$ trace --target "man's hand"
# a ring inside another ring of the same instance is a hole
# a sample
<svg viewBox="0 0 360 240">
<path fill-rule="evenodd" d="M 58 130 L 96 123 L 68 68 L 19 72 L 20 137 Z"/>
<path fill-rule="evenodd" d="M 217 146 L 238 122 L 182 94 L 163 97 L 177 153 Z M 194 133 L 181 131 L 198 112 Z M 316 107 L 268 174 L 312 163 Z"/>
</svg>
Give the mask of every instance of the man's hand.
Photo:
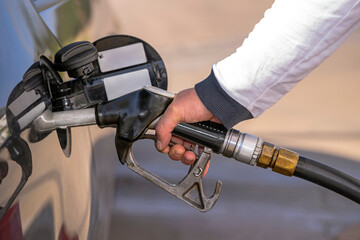
<svg viewBox="0 0 360 240">
<path fill-rule="evenodd" d="M 195 145 L 176 137 L 172 137 L 171 133 L 173 130 L 180 122 L 193 123 L 201 121 L 209 121 L 220 122 L 203 104 L 199 98 L 194 88 L 190 88 L 182 91 L 177 94 L 174 99 L 165 112 L 155 128 L 157 137 L 156 148 L 161 152 L 168 153 L 170 158 L 174 160 L 181 160 L 184 164 L 189 165 L 193 164 L 196 157 L 194 152 L 190 151 Z M 169 144 L 171 140 L 175 145 L 170 148 Z"/>
</svg>

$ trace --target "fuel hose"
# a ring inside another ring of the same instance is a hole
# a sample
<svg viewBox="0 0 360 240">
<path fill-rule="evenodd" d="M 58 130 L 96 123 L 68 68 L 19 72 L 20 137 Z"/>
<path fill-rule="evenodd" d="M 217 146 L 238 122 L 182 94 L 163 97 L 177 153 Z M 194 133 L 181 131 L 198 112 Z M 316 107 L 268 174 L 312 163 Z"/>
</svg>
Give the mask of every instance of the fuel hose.
<svg viewBox="0 0 360 240">
<path fill-rule="evenodd" d="M 211 148 L 214 152 L 250 165 L 256 165 L 263 168 L 271 168 L 273 171 L 286 176 L 294 176 L 311 182 L 333 191 L 351 200 L 360 204 L 360 181 L 353 177 L 338 170 L 323 164 L 299 155 L 300 154 L 284 148 L 277 148 L 272 144 L 265 142 L 260 138 L 239 131 L 235 129 L 225 129 L 222 125 L 209 122 L 202 122 L 193 124 L 181 123 L 174 129 L 173 134 L 191 141 Z"/>
<path fill-rule="evenodd" d="M 300 155 L 295 171 L 294 172 L 294 176 L 298 177 L 316 184 L 333 191 L 356 202 L 360 204 L 360 181 L 357 179 L 340 171 L 323 164 L 307 158 Z"/>
</svg>

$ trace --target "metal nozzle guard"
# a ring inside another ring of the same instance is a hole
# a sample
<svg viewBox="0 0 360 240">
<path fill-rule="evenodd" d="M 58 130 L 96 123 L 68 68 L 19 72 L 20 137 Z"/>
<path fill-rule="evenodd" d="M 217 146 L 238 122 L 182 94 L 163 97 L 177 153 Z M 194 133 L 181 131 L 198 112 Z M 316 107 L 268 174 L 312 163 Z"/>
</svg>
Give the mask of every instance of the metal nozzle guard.
<svg viewBox="0 0 360 240">
<path fill-rule="evenodd" d="M 179 183 L 175 184 L 168 183 L 167 181 L 141 167 L 134 158 L 131 147 L 125 159 L 125 161 L 129 169 L 130 169 L 151 182 L 173 195 L 179 199 L 202 212 L 206 212 L 212 208 L 218 199 L 220 194 L 222 183 L 221 181 L 217 181 L 215 189 L 213 195 L 209 198 L 204 195 L 202 183 L 202 177 L 204 173 L 205 168 L 210 159 L 211 155 L 211 150 L 207 148 L 204 149 L 199 158 L 195 164 L 188 173 Z M 195 192 L 198 194 L 191 194 Z"/>
</svg>

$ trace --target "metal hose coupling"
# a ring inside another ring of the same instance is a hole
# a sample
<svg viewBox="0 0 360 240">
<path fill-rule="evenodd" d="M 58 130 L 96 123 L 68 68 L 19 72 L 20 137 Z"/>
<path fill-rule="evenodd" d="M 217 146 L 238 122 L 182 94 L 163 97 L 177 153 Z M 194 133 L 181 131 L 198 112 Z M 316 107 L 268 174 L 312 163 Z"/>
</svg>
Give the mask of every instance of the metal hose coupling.
<svg viewBox="0 0 360 240">
<path fill-rule="evenodd" d="M 222 147 L 220 153 L 227 157 L 232 158 L 238 161 L 251 165 L 255 164 L 259 158 L 263 144 L 263 140 L 255 136 L 248 134 L 239 132 L 239 131 L 234 129 L 230 129 L 227 133 Z"/>
<path fill-rule="evenodd" d="M 227 132 L 222 148 L 220 149 L 220 153 L 227 157 L 232 158 L 238 161 L 251 165 L 255 164 L 259 167 L 266 168 L 270 167 L 274 171 L 283 175 L 292 176 L 296 168 L 299 158 L 299 154 L 284 148 L 277 148 L 273 145 L 269 143 L 265 142 L 260 138 L 249 134 L 239 132 L 239 130 L 231 129 Z"/>
<path fill-rule="evenodd" d="M 256 165 L 265 169 L 269 167 L 274 171 L 283 175 L 287 176 L 291 176 L 294 174 L 299 158 L 299 154 L 284 148 L 277 148 L 272 144 L 265 142 L 263 145 L 259 158 Z"/>
</svg>

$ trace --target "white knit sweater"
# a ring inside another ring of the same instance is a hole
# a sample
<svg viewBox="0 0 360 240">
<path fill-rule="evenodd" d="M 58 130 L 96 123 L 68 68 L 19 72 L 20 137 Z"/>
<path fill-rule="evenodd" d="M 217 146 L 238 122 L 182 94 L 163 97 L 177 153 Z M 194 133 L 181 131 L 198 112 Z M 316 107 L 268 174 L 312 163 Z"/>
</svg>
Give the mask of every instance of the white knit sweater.
<svg viewBox="0 0 360 240">
<path fill-rule="evenodd" d="M 225 126 L 229 127 L 244 119 L 258 116 L 275 103 L 339 47 L 345 40 L 360 24 L 360 0 L 276 0 L 270 9 L 266 11 L 264 17 L 255 27 L 235 53 L 214 65 L 212 74 L 196 87 L 199 97 L 209 109 L 223 122 Z M 234 104 L 233 99 L 239 105 L 233 107 L 232 112 L 236 109 L 237 113 L 227 113 L 219 109 L 224 105 Z M 213 94 L 217 84 L 227 94 Z M 240 116 L 238 113 L 243 114 L 248 116 Z"/>
</svg>

